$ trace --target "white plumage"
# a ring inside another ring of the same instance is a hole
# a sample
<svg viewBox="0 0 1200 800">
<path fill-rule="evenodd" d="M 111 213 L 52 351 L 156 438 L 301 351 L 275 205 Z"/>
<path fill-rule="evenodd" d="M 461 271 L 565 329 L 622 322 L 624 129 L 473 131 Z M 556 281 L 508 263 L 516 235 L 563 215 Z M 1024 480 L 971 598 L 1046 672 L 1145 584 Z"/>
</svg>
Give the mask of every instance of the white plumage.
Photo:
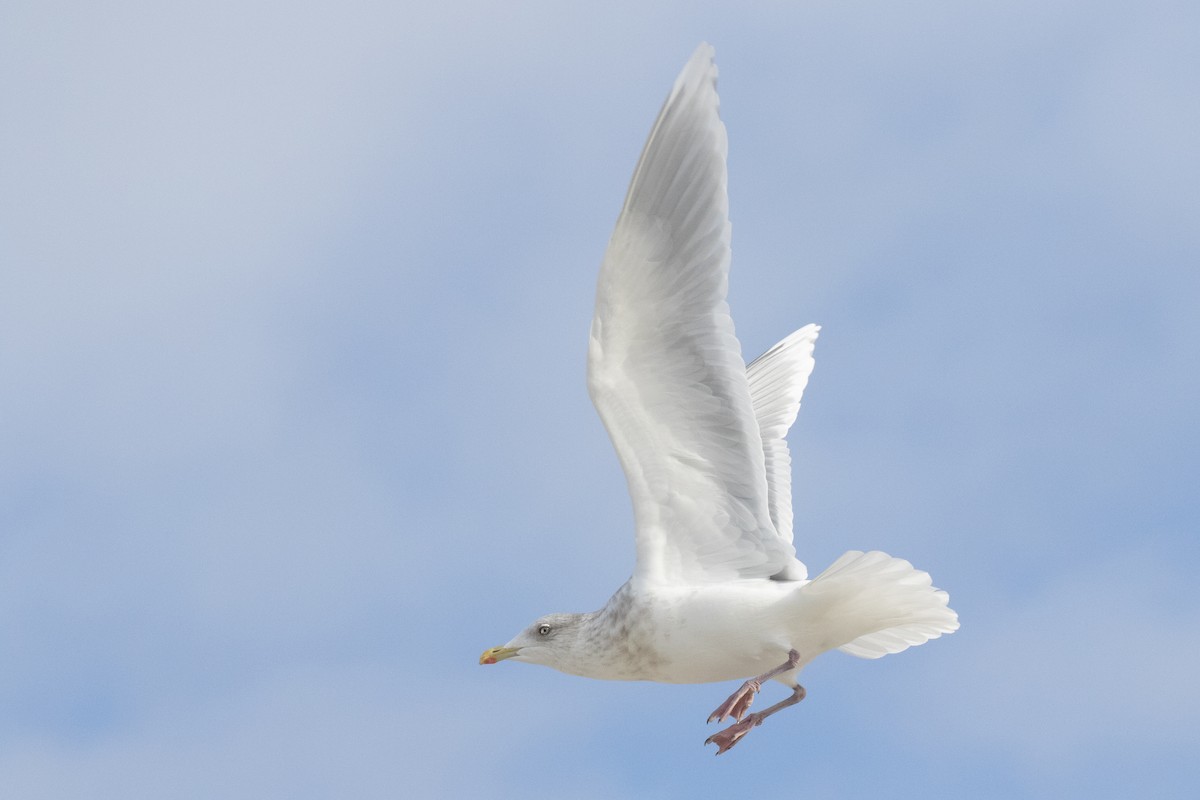
<svg viewBox="0 0 1200 800">
<path fill-rule="evenodd" d="M 810 582 L 793 546 L 790 454 L 784 437 L 796 417 L 811 370 L 818 325 L 808 325 L 788 336 L 746 367 L 726 302 L 730 241 L 726 185 L 726 132 L 719 116 L 712 48 L 699 46 L 674 84 L 644 147 L 601 267 L 588 351 L 588 388 L 624 468 L 634 509 L 638 561 L 630 579 L 598 612 L 542 616 L 506 645 L 484 652 L 481 664 L 510 659 L 544 664 L 569 673 L 598 678 L 686 683 L 751 678 L 709 718 L 738 721 L 711 738 L 723 753 L 768 716 L 805 696 L 795 677 L 815 656 L 834 648 L 873 659 L 958 629 L 946 593 L 933 588 L 928 574 L 883 553 L 850 551 Z M 747 713 L 761 682 L 769 678 L 793 688 L 793 696 L 762 712 Z"/>
</svg>

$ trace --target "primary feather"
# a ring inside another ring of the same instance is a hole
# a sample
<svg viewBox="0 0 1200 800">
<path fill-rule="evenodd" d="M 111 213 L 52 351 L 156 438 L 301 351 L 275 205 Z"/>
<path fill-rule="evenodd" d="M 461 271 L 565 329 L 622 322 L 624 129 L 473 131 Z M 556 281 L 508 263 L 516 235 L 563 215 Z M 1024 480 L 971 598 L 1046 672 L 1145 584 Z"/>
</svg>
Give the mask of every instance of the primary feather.
<svg viewBox="0 0 1200 800">
<path fill-rule="evenodd" d="M 794 548 L 777 532 L 770 515 L 762 441 L 752 405 L 746 371 L 726 301 L 730 234 L 726 190 L 726 133 L 717 113 L 716 71 L 710 46 L 701 46 L 681 73 L 659 114 L 636 169 L 601 268 L 589 345 L 588 391 L 613 442 L 627 478 L 637 528 L 637 577 L 647 581 L 691 583 L 776 575 L 794 562 Z"/>
</svg>

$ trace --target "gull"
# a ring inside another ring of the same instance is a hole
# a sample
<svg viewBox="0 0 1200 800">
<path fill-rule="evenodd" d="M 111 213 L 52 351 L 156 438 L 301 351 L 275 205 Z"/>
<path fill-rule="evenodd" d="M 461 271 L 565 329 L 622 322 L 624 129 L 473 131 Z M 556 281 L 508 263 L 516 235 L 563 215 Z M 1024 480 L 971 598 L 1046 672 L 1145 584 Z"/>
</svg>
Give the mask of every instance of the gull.
<svg viewBox="0 0 1200 800">
<path fill-rule="evenodd" d="M 795 420 L 812 368 L 818 325 L 803 326 L 745 366 L 726 300 L 730 250 L 726 168 L 727 140 L 719 109 L 713 48 L 702 43 L 679 74 L 649 134 L 601 265 L 588 349 L 588 389 L 624 469 L 636 526 L 636 565 L 630 578 L 597 612 L 542 615 L 505 645 L 485 650 L 479 663 L 528 662 L 587 678 L 678 683 L 745 681 L 707 720 L 734 723 L 708 738 L 721 755 L 776 712 L 800 702 L 807 694 L 796 677 L 815 657 L 834 648 L 865 659 L 896 653 L 958 629 L 957 615 L 927 573 L 882 552 L 848 551 L 811 581 L 793 546 L 790 453 L 784 436 Z M 759 712 L 749 712 L 756 693 L 770 680 L 784 684 L 792 694 Z"/>
</svg>

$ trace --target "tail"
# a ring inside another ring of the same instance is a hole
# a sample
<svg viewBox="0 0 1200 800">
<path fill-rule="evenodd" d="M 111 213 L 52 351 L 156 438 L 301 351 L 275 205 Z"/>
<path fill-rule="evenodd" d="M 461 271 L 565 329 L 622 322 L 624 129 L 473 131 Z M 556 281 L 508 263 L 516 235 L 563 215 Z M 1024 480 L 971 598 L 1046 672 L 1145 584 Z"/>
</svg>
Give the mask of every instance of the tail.
<svg viewBox="0 0 1200 800">
<path fill-rule="evenodd" d="M 823 649 L 837 649 L 858 657 L 874 658 L 901 651 L 959 629 L 958 614 L 948 607 L 948 593 L 933 587 L 930 575 L 913 567 L 908 561 L 892 557 L 882 552 L 848 551 L 801 590 L 820 612 Z"/>
</svg>

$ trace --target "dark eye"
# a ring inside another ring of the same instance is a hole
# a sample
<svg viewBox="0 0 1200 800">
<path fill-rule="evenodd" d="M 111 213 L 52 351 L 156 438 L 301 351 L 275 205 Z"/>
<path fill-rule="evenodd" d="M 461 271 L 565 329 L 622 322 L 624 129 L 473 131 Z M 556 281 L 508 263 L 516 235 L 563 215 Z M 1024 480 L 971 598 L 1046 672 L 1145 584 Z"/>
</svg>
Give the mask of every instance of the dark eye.
<svg viewBox="0 0 1200 800">
<path fill-rule="evenodd" d="M 542 636 L 548 636 L 551 630 L 551 626 L 547 624 L 543 624 L 538 627 L 538 634 Z"/>
</svg>

